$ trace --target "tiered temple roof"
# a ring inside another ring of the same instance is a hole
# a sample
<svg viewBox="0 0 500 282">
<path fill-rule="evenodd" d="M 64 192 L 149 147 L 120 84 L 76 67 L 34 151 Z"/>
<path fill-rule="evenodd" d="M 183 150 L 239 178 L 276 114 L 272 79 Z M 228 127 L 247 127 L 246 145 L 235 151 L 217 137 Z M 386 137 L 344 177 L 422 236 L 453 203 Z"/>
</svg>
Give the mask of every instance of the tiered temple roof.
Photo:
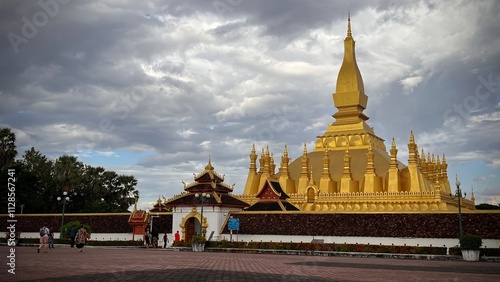
<svg viewBox="0 0 500 282">
<path fill-rule="evenodd" d="M 203 171 L 198 174 L 194 174 L 194 182 L 189 184 L 183 183 L 185 192 L 177 196 L 172 198 L 165 203 L 165 207 L 171 207 L 190 206 L 190 207 L 203 205 L 210 206 L 235 207 L 242 208 L 250 206 L 245 202 L 232 196 L 233 187 L 224 183 L 224 174 L 222 176 L 215 171 L 209 158 L 208 163 Z M 197 200 L 196 195 L 201 193 L 205 193 L 210 195 L 210 197 L 206 197 L 203 203 L 198 199 Z"/>
</svg>

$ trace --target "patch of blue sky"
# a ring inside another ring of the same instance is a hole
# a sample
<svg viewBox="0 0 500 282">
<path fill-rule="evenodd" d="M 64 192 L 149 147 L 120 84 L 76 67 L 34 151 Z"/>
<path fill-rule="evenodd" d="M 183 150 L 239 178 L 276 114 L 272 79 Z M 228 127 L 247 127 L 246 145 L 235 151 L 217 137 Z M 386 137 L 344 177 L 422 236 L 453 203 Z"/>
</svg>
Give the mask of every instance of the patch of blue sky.
<svg viewBox="0 0 500 282">
<path fill-rule="evenodd" d="M 474 192 L 476 196 L 481 193 L 482 190 L 494 185 L 491 178 L 496 176 L 500 173 L 500 169 L 493 169 L 489 167 L 487 163 L 482 161 L 473 161 L 475 162 L 470 162 L 459 164 L 453 167 L 448 167 L 448 177 L 450 181 L 450 185 L 452 188 L 452 192 L 456 188 L 455 183 L 455 176 L 458 175 L 458 179 L 461 184 L 461 189 L 465 192 L 470 193 L 472 187 L 474 188 Z"/>
<path fill-rule="evenodd" d="M 134 165 L 144 158 L 153 155 L 154 153 L 153 151 L 149 151 L 139 152 L 124 150 L 116 150 L 112 151 L 88 151 L 84 153 L 79 155 L 79 159 L 86 164 L 94 166 L 119 166 Z"/>
</svg>

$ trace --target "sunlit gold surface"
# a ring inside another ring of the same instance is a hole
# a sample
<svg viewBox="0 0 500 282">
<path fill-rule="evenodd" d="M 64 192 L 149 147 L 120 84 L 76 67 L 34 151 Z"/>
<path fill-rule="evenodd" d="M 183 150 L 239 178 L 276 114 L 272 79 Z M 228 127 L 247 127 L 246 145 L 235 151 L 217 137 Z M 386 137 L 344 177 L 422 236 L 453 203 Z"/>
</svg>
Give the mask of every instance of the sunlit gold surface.
<svg viewBox="0 0 500 282">
<path fill-rule="evenodd" d="M 294 204 L 303 211 L 366 212 L 436 212 L 453 211 L 457 209 L 457 201 L 450 199 L 451 188 L 447 176 L 447 165 L 445 156 L 439 157 L 428 152 L 426 157 L 423 150 L 419 153 L 413 132 L 409 132 L 408 151 L 409 149 L 408 166 L 397 160 L 397 145 L 393 139 L 388 153 L 382 138 L 378 137 L 366 122 L 368 118 L 363 112 L 367 105 L 368 98 L 364 91 L 364 85 L 355 57 L 355 44 L 351 31 L 349 18 L 347 36 L 344 41 L 344 59 L 337 80 L 336 91 L 333 95 L 334 104 L 338 111 L 333 116 L 336 120 L 329 125 L 323 135 L 317 137 L 315 148 L 312 152 L 307 152 L 305 145 L 302 155 L 290 163 L 286 146 L 277 173 L 275 169 L 274 160 L 268 148 L 263 149 L 259 159 L 254 146 L 250 155 L 250 168 L 244 192 L 239 198 L 251 204 L 257 201 L 254 195 L 258 193 L 267 179 L 278 180 L 282 188 L 290 197 L 288 201 Z M 471 200 L 463 199 L 462 209 L 474 210 L 474 198 Z M 261 166 L 257 171 L 257 160 Z"/>
</svg>

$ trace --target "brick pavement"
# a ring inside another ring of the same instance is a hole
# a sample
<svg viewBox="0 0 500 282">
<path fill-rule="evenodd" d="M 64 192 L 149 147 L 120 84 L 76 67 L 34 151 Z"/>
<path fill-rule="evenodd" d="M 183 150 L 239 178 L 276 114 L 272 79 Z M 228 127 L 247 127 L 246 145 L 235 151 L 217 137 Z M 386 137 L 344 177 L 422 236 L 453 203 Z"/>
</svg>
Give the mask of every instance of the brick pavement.
<svg viewBox="0 0 500 282">
<path fill-rule="evenodd" d="M 59 247 L 46 253 L 36 253 L 36 247 L 16 247 L 16 275 L 8 273 L 7 258 L 10 248 L 3 245 L 0 249 L 0 255 L 3 259 L 0 276 L 1 281 L 141 281 L 348 281 L 500 281 L 500 263 L 486 262 L 442 261 L 373 258 L 256 254 L 203 252 L 202 253 L 184 252 L 160 249 L 126 249 L 86 247 L 82 254 L 75 249 Z"/>
</svg>

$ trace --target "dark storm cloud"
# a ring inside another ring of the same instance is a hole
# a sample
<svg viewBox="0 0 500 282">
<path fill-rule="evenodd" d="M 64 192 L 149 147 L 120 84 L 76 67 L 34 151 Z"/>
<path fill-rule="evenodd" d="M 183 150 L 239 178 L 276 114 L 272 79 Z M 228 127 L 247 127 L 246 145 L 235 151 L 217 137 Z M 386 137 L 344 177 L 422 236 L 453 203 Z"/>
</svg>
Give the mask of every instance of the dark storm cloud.
<svg viewBox="0 0 500 282">
<path fill-rule="evenodd" d="M 419 146 L 437 153 L 472 159 L 486 156 L 486 161 L 493 165 L 498 157 L 498 95 L 500 76 L 498 42 L 499 3 L 495 1 L 470 2 L 396 1 L 252 1 L 201 0 L 197 1 L 73 1 L 59 5 L 59 10 L 29 38 L 15 49 L 7 35 L 11 32 L 23 37 L 23 26 L 45 10 L 35 1 L 3 1 L 0 11 L 0 97 L 0 126 L 12 127 L 19 135 L 20 147 L 33 147 L 52 157 L 67 153 L 122 150 L 152 153 L 136 164 L 118 169 L 128 169 L 138 175 L 144 194 L 154 194 L 166 183 L 178 183 L 203 169 L 210 154 L 218 164 L 217 171 L 244 181 L 251 146 L 256 143 L 257 151 L 269 146 L 278 164 L 285 143 L 293 159 L 299 157 L 305 141 L 310 147 L 334 120 L 331 116 L 336 110 L 331 99 L 342 58 L 349 9 L 359 65 L 369 100 L 367 113 L 377 134 L 388 141 L 395 136 L 403 161 L 410 130 L 414 129 Z M 475 91 L 481 85 L 482 96 Z M 494 83 L 487 88 L 483 81 Z"/>
</svg>

